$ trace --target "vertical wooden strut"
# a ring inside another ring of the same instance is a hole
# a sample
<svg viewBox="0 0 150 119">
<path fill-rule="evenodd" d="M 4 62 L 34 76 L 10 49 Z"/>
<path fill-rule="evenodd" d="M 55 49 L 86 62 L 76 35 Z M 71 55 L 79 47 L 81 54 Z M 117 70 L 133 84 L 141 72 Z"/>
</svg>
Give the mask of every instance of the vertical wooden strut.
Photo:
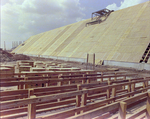
<svg viewBox="0 0 150 119">
<path fill-rule="evenodd" d="M 125 102 L 120 102 L 119 112 L 118 119 L 126 119 L 126 113 L 127 103 Z"/>
<path fill-rule="evenodd" d="M 115 97 L 116 95 L 116 88 L 114 88 L 116 87 L 112 88 L 112 97 Z M 115 98 L 114 101 L 112 102 L 115 102 Z M 115 85 L 114 83 L 113 85 Z"/>
<path fill-rule="evenodd" d="M 146 111 L 146 119 L 150 119 L 150 92 L 148 92 L 147 100 Z"/>
<path fill-rule="evenodd" d="M 95 52 L 93 55 L 93 70 L 95 70 Z"/>
<path fill-rule="evenodd" d="M 36 103 L 31 103 L 33 104 L 28 104 L 28 119 L 35 119 L 36 117 Z M 29 89 L 28 92 L 28 97 L 32 98 L 36 97 L 34 94 L 34 89 Z"/>
<path fill-rule="evenodd" d="M 87 58 L 86 65 L 86 69 L 88 69 L 88 66 L 89 54 L 87 54 Z"/>
<path fill-rule="evenodd" d="M 77 95 L 76 98 L 76 105 L 78 108 L 81 104 L 81 95 Z M 81 90 L 81 85 L 79 85 L 81 84 L 77 85 L 77 90 Z"/>
</svg>

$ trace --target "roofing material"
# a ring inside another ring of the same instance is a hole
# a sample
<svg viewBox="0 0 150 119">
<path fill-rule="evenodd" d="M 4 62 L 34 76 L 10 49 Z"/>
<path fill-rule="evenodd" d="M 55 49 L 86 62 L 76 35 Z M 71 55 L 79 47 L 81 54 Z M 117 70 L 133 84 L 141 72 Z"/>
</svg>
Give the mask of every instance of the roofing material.
<svg viewBox="0 0 150 119">
<path fill-rule="evenodd" d="M 91 54 L 95 52 L 96 59 L 96 63 L 102 60 L 109 60 L 129 62 L 139 62 L 141 59 L 147 47 L 150 42 L 150 1 L 131 7 L 113 12 L 109 16 L 105 21 L 99 24 L 91 25 L 87 27 L 85 26 L 87 22 L 90 22 L 90 19 L 89 19 L 72 24 L 65 26 L 52 30 L 33 36 L 26 40 L 24 44 L 17 47 L 13 52 L 18 53 L 37 55 L 43 55 L 54 56 L 65 57 L 82 58 L 86 58 L 87 53 Z M 150 63 L 150 61 L 147 62 Z"/>
</svg>

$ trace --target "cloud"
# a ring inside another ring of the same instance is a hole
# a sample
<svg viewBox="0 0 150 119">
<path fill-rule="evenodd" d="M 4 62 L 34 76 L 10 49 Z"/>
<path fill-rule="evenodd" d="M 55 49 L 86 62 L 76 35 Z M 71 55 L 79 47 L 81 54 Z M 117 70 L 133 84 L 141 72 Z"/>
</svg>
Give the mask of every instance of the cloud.
<svg viewBox="0 0 150 119">
<path fill-rule="evenodd" d="M 114 3 L 112 4 L 107 6 L 106 8 L 112 10 L 118 10 L 120 8 L 118 7 L 117 7 L 116 3 Z"/>
<path fill-rule="evenodd" d="M 111 10 L 117 10 L 122 9 L 136 5 L 147 1 L 148 0 L 123 0 L 125 1 L 121 1 L 121 6 L 118 7 L 116 4 L 117 3 L 114 3 L 110 5 L 109 5 L 105 8 L 107 8 Z"/>
<path fill-rule="evenodd" d="M 1 29 L 2 42 L 4 41 L 8 42 L 15 41 L 24 41 L 28 39 L 29 37 L 39 33 L 43 32 L 69 24 L 82 20 L 85 15 L 83 12 L 84 8 L 80 6 L 80 4 L 79 0 L 30 0 L 7 0 L 7 2 L 3 2 L 2 5 L 2 17 L 1 22 L 2 24 Z M 10 43 L 8 47 L 11 47 Z"/>
</svg>

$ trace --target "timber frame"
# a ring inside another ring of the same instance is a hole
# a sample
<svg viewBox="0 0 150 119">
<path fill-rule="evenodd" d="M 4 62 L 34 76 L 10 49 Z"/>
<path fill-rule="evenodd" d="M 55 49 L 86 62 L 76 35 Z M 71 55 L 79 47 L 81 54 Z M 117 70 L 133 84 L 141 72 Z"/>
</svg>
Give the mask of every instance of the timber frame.
<svg viewBox="0 0 150 119">
<path fill-rule="evenodd" d="M 0 82 L 1 87 L 17 86 L 17 89 L 11 90 L 0 91 L 0 101 L 0 119 L 10 119 L 15 118 L 26 117 L 29 119 L 60 119 L 64 118 L 73 119 L 82 119 L 84 118 L 89 119 L 93 118 L 95 119 L 104 118 L 110 117 L 112 113 L 117 113 L 119 114 L 113 118 L 126 119 L 126 110 L 131 107 L 139 103 L 147 101 L 147 103 L 144 108 L 136 113 L 127 118 L 130 119 L 141 116 L 149 118 L 150 116 L 150 92 L 148 91 L 150 88 L 150 77 L 144 77 L 134 78 L 138 75 L 135 73 L 131 73 L 120 71 L 105 71 L 83 70 L 77 70 L 73 71 L 47 71 L 31 72 L 11 73 L 9 74 L 5 73 L 1 73 Z M 44 115 L 38 115 L 44 112 L 48 112 Z M 61 109 L 63 111 L 57 111 Z"/>
</svg>

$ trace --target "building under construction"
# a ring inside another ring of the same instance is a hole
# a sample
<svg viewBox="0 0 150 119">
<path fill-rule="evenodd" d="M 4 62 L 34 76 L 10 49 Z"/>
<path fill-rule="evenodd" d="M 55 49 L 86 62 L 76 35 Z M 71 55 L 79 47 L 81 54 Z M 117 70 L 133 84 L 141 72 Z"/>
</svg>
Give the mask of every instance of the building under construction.
<svg viewBox="0 0 150 119">
<path fill-rule="evenodd" d="M 12 53 L 19 54 L 23 54 L 45 59 L 42 61 L 30 60 L 21 60 L 12 65 L 1 65 L 0 74 L 0 81 L 1 89 L 0 93 L 1 97 L 0 110 L 0 118 L 5 119 L 22 119 L 26 118 L 31 119 L 104 119 L 131 119 L 138 118 L 143 119 L 145 118 L 150 119 L 150 74 L 148 70 L 150 70 L 150 1 L 131 7 L 116 11 L 105 9 L 100 10 L 92 13 L 91 18 L 86 20 L 65 26 L 39 34 L 31 37 L 12 51 Z M 105 65 L 112 65 L 135 68 L 141 70 L 147 70 L 148 73 L 140 75 L 140 71 L 132 73 L 131 70 L 126 71 L 115 68 L 104 68 Z M 93 68 L 89 70 L 88 68 L 88 64 L 92 64 Z M 80 68 L 79 65 L 85 65 L 87 66 L 84 68 Z M 9 91 L 8 87 L 14 87 Z M 51 60 L 46 60 L 46 58 L 51 58 Z"/>
<path fill-rule="evenodd" d="M 86 59 L 87 53 L 91 54 L 95 53 L 96 59 L 95 59 L 97 64 L 101 60 L 111 61 L 140 63 L 141 62 L 150 63 L 149 57 L 150 53 L 150 12 L 149 14 L 150 9 L 150 5 L 149 0 L 148 2 L 124 9 L 113 12 L 106 11 L 104 15 L 99 16 L 99 14 L 92 14 L 92 18 L 72 24 L 59 28 L 36 35 L 31 37 L 13 51 L 14 53 L 18 53 L 30 55 L 45 56 L 49 56 L 54 58 L 74 60 L 77 58 L 82 59 Z M 93 18 L 97 18 L 98 15 L 98 20 Z"/>
</svg>

